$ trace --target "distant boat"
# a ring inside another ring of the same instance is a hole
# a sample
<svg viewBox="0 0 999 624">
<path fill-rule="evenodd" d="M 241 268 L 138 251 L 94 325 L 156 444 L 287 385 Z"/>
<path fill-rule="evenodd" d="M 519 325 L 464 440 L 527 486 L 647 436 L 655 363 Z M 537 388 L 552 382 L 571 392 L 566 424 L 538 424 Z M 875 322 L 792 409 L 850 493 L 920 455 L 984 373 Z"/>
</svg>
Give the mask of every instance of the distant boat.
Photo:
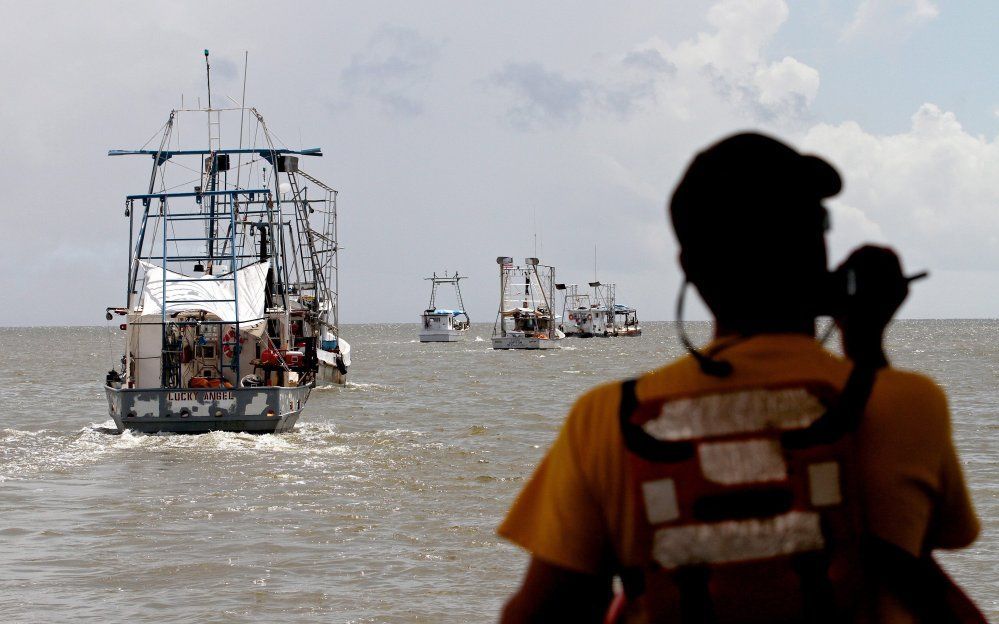
<svg viewBox="0 0 999 624">
<path fill-rule="evenodd" d="M 627 306 L 619 304 L 614 304 L 614 335 L 625 336 L 641 336 L 642 330 L 637 315 L 637 310 Z"/>
<path fill-rule="evenodd" d="M 323 156 L 319 148 L 295 150 L 278 146 L 258 110 L 251 108 L 212 108 L 210 96 L 207 109 L 171 111 L 156 149 L 110 150 L 109 156 L 140 155 L 153 160 L 146 191 L 126 196 L 126 215 L 129 220 L 129 256 L 124 306 L 107 308 L 108 321 L 116 314 L 125 317 L 125 349 L 121 369 L 108 372 L 105 382 L 109 411 L 119 431 L 200 433 L 214 430 L 268 433 L 292 430 L 317 381 L 344 382 L 350 360 L 348 343 L 338 335 L 336 191 L 299 168 L 299 158 Z M 256 126 L 251 136 L 260 138 L 262 146 L 223 147 L 221 133 L 223 112 L 242 132 L 244 117 Z M 186 128 L 207 128 L 205 147 L 180 150 L 177 130 L 180 116 L 199 118 Z M 167 170 L 200 176 L 185 184 L 170 186 L 165 179 Z"/>
<path fill-rule="evenodd" d="M 562 321 L 558 327 L 567 337 L 574 336 L 581 336 L 582 331 L 581 327 L 589 315 L 589 311 L 591 307 L 589 293 L 580 293 L 578 284 L 569 284 L 555 283 L 556 290 L 564 292 L 562 311 Z"/>
<path fill-rule="evenodd" d="M 429 304 L 427 308 L 421 315 L 422 326 L 419 336 L 420 342 L 455 342 L 463 339 L 469 328 L 470 320 L 465 310 L 461 294 L 459 282 L 465 276 L 459 276 L 457 272 L 452 276 L 448 276 L 446 270 L 443 277 L 437 276 L 435 272 L 433 276 L 425 279 L 432 282 L 432 290 Z M 454 285 L 458 309 L 440 309 L 437 304 L 437 289 L 439 285 Z"/>
<path fill-rule="evenodd" d="M 594 337 L 641 336 L 641 328 L 638 322 L 636 309 L 616 303 L 616 284 L 595 281 L 587 283 L 593 290 L 592 296 L 586 293 L 579 293 L 577 284 L 557 284 L 555 288 L 566 291 L 563 302 L 564 330 L 567 336 L 573 336 L 585 338 Z"/>
<path fill-rule="evenodd" d="M 553 309 L 554 267 L 540 264 L 538 258 L 526 258 L 524 267 L 514 266 L 512 257 L 498 257 L 497 262 L 500 268 L 500 301 L 492 336 L 493 349 L 558 349 L 565 334 L 556 327 L 556 319 Z"/>
</svg>

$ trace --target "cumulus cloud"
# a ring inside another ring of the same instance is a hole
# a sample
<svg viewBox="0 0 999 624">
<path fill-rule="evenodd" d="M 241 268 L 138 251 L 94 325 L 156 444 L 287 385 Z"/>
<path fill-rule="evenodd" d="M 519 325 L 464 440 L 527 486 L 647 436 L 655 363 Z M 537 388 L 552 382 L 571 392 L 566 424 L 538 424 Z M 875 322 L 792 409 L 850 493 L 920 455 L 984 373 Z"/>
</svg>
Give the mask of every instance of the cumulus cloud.
<svg viewBox="0 0 999 624">
<path fill-rule="evenodd" d="M 511 90 L 514 100 L 507 114 L 517 128 L 525 129 L 553 122 L 578 122 L 610 113 L 624 117 L 653 106 L 678 119 L 690 121 L 700 111 L 712 110 L 705 101 L 716 101 L 745 115 L 751 121 L 778 123 L 796 123 L 805 116 L 818 91 L 820 81 L 818 71 L 793 57 L 772 61 L 765 58 L 765 49 L 789 16 L 785 0 L 723 0 L 710 7 L 707 16 L 710 29 L 675 45 L 656 38 L 635 46 L 602 65 L 587 68 L 586 79 L 575 79 L 536 64 L 510 64 L 494 76 L 494 83 Z"/>
<path fill-rule="evenodd" d="M 418 115 L 424 111 L 420 90 L 430 80 L 432 69 L 440 55 L 441 44 L 424 37 L 414 29 L 392 26 L 384 26 L 371 37 L 366 48 L 355 54 L 340 76 L 346 93 L 365 95 L 374 100 L 387 112 L 394 114 Z"/>
<path fill-rule="evenodd" d="M 752 81 L 756 89 L 757 102 L 765 109 L 780 114 L 792 115 L 801 113 L 814 99 L 819 87 L 819 74 L 817 70 L 791 57 L 784 57 L 781 61 L 763 65 L 757 68 Z"/>
<path fill-rule="evenodd" d="M 903 38 L 923 24 L 936 18 L 939 14 L 939 8 L 930 0 L 862 0 L 858 6 L 853 18 L 843 31 L 843 38 L 848 39 L 865 37 L 882 39 L 886 37 Z"/>
<path fill-rule="evenodd" d="M 793 57 L 785 57 L 778 61 L 769 61 L 764 54 L 766 47 L 788 18 L 788 6 L 783 0 L 724 0 L 711 7 L 708 13 L 708 21 L 712 29 L 665 51 L 663 56 L 679 68 L 681 76 L 688 85 L 707 80 L 717 96 L 727 99 L 734 106 L 745 109 L 756 121 L 792 122 L 801 117 L 814 100 L 820 84 L 818 71 Z"/>
<path fill-rule="evenodd" d="M 850 207 L 852 214 L 844 213 L 853 227 L 866 228 L 873 239 L 883 238 L 897 245 L 917 263 L 942 269 L 971 270 L 995 266 L 999 261 L 999 162 L 999 141 L 971 135 L 963 129 L 953 113 L 942 110 L 934 104 L 925 104 L 912 116 L 910 129 L 904 134 L 878 135 L 866 131 L 854 122 L 816 125 L 806 133 L 803 143 L 808 149 L 829 157 L 843 172 L 846 184 L 841 203 Z"/>
</svg>

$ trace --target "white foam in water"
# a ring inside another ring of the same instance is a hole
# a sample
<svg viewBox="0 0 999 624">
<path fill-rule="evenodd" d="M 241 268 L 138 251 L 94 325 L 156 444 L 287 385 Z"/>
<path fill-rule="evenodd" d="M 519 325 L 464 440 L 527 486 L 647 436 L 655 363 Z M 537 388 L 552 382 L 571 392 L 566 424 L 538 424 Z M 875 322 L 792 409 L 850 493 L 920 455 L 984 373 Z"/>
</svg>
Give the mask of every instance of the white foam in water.
<svg viewBox="0 0 999 624">
<path fill-rule="evenodd" d="M 355 389 L 364 391 L 367 390 L 386 390 L 391 387 L 375 383 L 354 382 L 348 381 L 345 386 L 350 389 Z"/>
</svg>

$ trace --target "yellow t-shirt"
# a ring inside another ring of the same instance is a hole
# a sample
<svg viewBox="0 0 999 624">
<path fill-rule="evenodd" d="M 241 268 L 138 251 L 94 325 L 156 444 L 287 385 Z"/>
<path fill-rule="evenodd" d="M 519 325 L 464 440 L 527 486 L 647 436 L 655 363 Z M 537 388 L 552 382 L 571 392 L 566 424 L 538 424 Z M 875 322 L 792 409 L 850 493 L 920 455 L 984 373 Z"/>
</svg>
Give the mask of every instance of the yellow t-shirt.
<svg viewBox="0 0 999 624">
<path fill-rule="evenodd" d="M 577 400 L 553 445 L 517 499 L 497 532 L 542 560 L 577 572 L 608 574 L 644 561 L 643 553 L 636 552 L 631 514 L 642 505 L 635 505 L 626 482 L 626 454 L 619 427 L 620 383 L 597 386 Z M 925 376 L 888 368 L 879 372 L 858 433 L 861 476 L 865 483 L 865 514 L 870 532 L 917 555 L 934 548 L 954 548 L 971 544 L 980 529 L 967 493 L 953 443 L 945 395 L 937 385 Z M 804 335 L 774 334 L 754 337 L 728 346 L 719 357 L 732 363 L 735 371 L 727 379 L 703 375 L 694 359 L 685 357 L 640 378 L 635 388 L 639 401 L 820 381 L 842 389 L 852 364 L 824 350 L 818 342 Z"/>
</svg>

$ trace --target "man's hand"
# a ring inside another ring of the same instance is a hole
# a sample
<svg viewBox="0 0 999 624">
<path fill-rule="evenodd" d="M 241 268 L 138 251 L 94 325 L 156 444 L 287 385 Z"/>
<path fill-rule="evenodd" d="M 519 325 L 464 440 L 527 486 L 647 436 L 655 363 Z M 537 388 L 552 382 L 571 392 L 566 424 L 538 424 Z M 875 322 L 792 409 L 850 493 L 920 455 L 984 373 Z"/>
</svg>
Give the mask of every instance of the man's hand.
<svg viewBox="0 0 999 624">
<path fill-rule="evenodd" d="M 842 330 L 844 351 L 849 358 L 855 362 L 881 367 L 888 364 L 883 348 L 883 340 L 885 329 L 907 296 L 909 279 L 904 276 L 897 254 L 890 248 L 867 245 L 855 250 L 833 273 L 834 284 L 837 300 L 833 316 Z"/>
</svg>

